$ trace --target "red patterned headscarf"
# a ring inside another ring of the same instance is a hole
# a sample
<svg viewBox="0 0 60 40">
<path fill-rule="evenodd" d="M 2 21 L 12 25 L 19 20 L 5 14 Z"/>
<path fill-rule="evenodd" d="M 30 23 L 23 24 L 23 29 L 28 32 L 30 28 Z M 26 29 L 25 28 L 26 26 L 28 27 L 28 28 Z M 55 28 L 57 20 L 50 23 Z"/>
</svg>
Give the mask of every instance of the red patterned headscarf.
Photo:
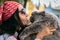
<svg viewBox="0 0 60 40">
<path fill-rule="evenodd" d="M 0 6 L 0 24 L 2 21 L 2 16 L 3 6 Z"/>
<path fill-rule="evenodd" d="M 22 5 L 14 1 L 6 1 L 6 3 L 5 1 L 1 7 L 0 5 L 0 23 L 2 23 L 2 22 L 7 20 L 13 15 L 16 10 L 17 10 L 18 6 L 22 6 Z"/>
</svg>

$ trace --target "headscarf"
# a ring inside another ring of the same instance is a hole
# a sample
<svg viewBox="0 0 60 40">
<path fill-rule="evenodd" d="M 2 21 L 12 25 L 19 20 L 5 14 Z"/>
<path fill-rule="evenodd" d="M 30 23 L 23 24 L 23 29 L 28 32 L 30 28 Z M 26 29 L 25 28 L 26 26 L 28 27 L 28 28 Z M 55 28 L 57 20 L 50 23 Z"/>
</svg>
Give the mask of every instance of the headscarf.
<svg viewBox="0 0 60 40">
<path fill-rule="evenodd" d="M 4 4 L 0 6 L 0 23 L 1 23 L 7 20 L 13 15 L 16 10 L 17 10 L 18 6 L 22 6 L 22 5 L 14 1 L 7 1 L 3 3 Z"/>
</svg>

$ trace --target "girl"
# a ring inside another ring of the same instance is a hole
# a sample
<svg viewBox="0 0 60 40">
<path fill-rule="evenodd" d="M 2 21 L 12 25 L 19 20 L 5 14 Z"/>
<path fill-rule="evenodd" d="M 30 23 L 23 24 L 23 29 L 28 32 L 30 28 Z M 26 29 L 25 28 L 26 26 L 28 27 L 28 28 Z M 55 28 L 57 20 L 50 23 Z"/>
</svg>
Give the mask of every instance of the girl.
<svg viewBox="0 0 60 40">
<path fill-rule="evenodd" d="M 27 16 L 25 13 L 25 11 L 22 5 L 14 1 L 7 1 L 5 2 L 4 2 L 1 8 L 3 8 L 2 13 L 1 11 L 2 16 L 1 17 L 1 21 L 0 19 L 1 23 L 0 21 L 1 24 L 0 27 L 1 25 L 0 29 L 4 32 L 3 36 L 4 34 L 3 38 L 4 36 L 4 40 L 20 40 L 17 38 L 17 34 L 18 36 L 28 23 Z M 17 32 L 18 32 L 18 34 L 14 33 Z M 15 36 L 15 34 L 16 34 L 16 35 Z"/>
</svg>

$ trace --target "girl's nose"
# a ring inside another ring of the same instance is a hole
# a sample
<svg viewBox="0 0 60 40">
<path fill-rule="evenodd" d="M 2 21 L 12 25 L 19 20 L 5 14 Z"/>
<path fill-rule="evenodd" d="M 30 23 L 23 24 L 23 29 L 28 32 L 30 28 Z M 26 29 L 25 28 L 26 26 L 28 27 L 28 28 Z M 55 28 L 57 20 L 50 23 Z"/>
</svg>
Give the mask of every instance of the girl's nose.
<svg viewBox="0 0 60 40">
<path fill-rule="evenodd" d="M 26 14 L 26 17 L 28 17 L 28 14 Z"/>
</svg>

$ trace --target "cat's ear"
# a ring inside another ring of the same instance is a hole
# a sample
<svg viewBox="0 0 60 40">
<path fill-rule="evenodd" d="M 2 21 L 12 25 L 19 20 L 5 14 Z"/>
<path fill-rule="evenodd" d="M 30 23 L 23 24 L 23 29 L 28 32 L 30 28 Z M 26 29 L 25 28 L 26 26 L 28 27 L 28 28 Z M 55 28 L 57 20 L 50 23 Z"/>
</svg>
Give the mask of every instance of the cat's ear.
<svg viewBox="0 0 60 40">
<path fill-rule="evenodd" d="M 45 11 L 43 11 L 39 13 L 40 15 L 45 16 Z"/>
</svg>

